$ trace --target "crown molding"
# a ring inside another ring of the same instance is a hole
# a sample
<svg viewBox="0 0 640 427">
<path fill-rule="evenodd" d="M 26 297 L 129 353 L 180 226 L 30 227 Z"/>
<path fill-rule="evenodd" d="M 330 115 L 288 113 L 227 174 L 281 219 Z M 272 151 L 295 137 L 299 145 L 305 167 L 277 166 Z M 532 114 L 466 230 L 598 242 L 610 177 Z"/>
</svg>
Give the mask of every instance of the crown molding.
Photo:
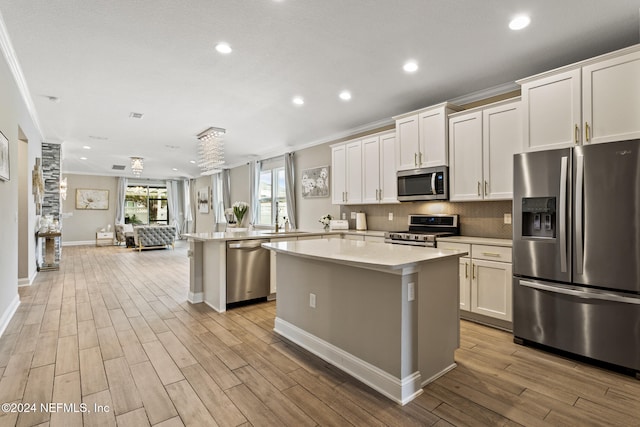
<svg viewBox="0 0 640 427">
<path fill-rule="evenodd" d="M 452 99 L 447 102 L 449 102 L 461 106 L 493 97 L 497 96 L 520 89 L 520 85 L 514 82 L 508 82 L 503 84 L 495 86 L 478 91 Z"/>
<path fill-rule="evenodd" d="M 14 78 L 19 91 L 22 97 L 30 117 L 40 137 L 41 142 L 45 142 L 44 134 L 42 130 L 36 109 L 18 60 L 9 36 L 2 14 L 0 13 L 0 49 L 3 53 L 8 66 Z"/>
</svg>

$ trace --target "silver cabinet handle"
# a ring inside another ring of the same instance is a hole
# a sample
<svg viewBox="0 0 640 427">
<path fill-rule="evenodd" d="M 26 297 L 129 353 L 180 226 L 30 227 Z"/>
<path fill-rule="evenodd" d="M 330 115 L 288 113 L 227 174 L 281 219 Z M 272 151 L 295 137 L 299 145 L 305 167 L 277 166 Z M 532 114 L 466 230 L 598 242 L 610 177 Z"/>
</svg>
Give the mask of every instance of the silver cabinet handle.
<svg viewBox="0 0 640 427">
<path fill-rule="evenodd" d="M 477 195 L 480 196 L 481 196 L 481 183 L 479 180 L 477 183 Z"/>
<path fill-rule="evenodd" d="M 561 272 L 567 272 L 567 252 L 566 229 L 566 220 L 567 222 L 566 212 L 567 176 L 568 160 L 568 156 L 563 156 L 561 160 L 560 195 L 559 194 L 560 200 L 558 217 L 560 240 L 559 242 L 560 246 L 560 262 Z"/>
<path fill-rule="evenodd" d="M 579 143 L 579 127 L 576 123 L 574 133 L 574 140 L 576 145 L 580 144 Z"/>
<path fill-rule="evenodd" d="M 484 183 L 484 195 L 485 197 L 488 196 L 488 181 L 485 180 Z"/>
<path fill-rule="evenodd" d="M 486 252 L 482 252 L 482 255 L 492 257 L 499 257 L 502 255 L 498 253 Z"/>
<path fill-rule="evenodd" d="M 417 158 L 418 154 L 416 153 L 414 153 L 414 166 L 418 167 L 416 166 L 418 166 L 418 162 Z"/>
<path fill-rule="evenodd" d="M 590 127 L 588 123 L 589 122 L 585 122 L 585 138 L 587 142 L 590 140 Z"/>
<path fill-rule="evenodd" d="M 419 152 L 419 165 L 421 166 L 423 162 L 423 153 L 421 152 Z"/>
<path fill-rule="evenodd" d="M 469 276 L 469 272 L 468 270 L 469 264 L 465 262 L 465 278 L 468 278 Z"/>
</svg>

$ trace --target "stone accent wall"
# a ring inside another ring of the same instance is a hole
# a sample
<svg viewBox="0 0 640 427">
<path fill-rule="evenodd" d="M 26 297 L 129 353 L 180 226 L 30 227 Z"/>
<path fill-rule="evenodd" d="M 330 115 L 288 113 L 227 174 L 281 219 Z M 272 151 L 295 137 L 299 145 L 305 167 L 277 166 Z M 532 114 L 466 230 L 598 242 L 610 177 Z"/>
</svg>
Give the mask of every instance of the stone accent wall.
<svg viewBox="0 0 640 427">
<path fill-rule="evenodd" d="M 45 191 L 43 199 L 42 210 L 42 215 L 52 215 L 54 219 L 59 219 L 61 210 L 60 190 L 61 168 L 61 144 L 42 143 L 42 167 L 45 186 Z"/>
<path fill-rule="evenodd" d="M 42 169 L 45 188 L 42 205 L 42 215 L 52 215 L 55 220 L 60 220 L 61 206 L 60 188 L 61 170 L 61 144 L 42 143 Z M 55 256 L 56 262 L 60 262 L 61 250 L 61 239 L 56 239 Z"/>
</svg>

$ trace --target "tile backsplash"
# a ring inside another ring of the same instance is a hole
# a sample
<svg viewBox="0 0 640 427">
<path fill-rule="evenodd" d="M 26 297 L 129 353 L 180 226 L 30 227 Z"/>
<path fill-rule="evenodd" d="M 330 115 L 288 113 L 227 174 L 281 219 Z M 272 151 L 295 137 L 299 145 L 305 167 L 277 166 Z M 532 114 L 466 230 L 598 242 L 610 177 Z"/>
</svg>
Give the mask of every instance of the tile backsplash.
<svg viewBox="0 0 640 427">
<path fill-rule="evenodd" d="M 470 236 L 512 239 L 512 224 L 504 224 L 504 214 L 512 214 L 512 201 L 457 202 L 406 202 L 395 204 L 373 205 L 351 205 L 341 206 L 341 215 L 345 214 L 351 228 L 355 229 L 355 220 L 351 220 L 351 212 L 366 212 L 367 224 L 369 230 L 393 231 L 408 230 L 408 214 L 435 214 L 439 213 L 452 214 L 458 214 L 460 218 L 461 235 Z M 393 216 L 393 221 L 388 219 L 391 212 Z"/>
</svg>

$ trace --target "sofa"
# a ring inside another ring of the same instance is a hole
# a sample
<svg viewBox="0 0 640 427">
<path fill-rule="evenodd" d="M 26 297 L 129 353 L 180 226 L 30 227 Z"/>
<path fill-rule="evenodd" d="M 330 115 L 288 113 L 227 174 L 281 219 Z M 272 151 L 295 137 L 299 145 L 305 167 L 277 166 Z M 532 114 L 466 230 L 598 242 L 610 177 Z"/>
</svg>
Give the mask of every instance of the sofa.
<svg viewBox="0 0 640 427">
<path fill-rule="evenodd" d="M 139 252 L 143 249 L 150 248 L 168 247 L 169 246 L 174 247 L 176 232 L 176 226 L 160 225 L 151 225 L 145 226 L 136 226 L 133 228 L 133 232 L 135 247 Z"/>
</svg>

